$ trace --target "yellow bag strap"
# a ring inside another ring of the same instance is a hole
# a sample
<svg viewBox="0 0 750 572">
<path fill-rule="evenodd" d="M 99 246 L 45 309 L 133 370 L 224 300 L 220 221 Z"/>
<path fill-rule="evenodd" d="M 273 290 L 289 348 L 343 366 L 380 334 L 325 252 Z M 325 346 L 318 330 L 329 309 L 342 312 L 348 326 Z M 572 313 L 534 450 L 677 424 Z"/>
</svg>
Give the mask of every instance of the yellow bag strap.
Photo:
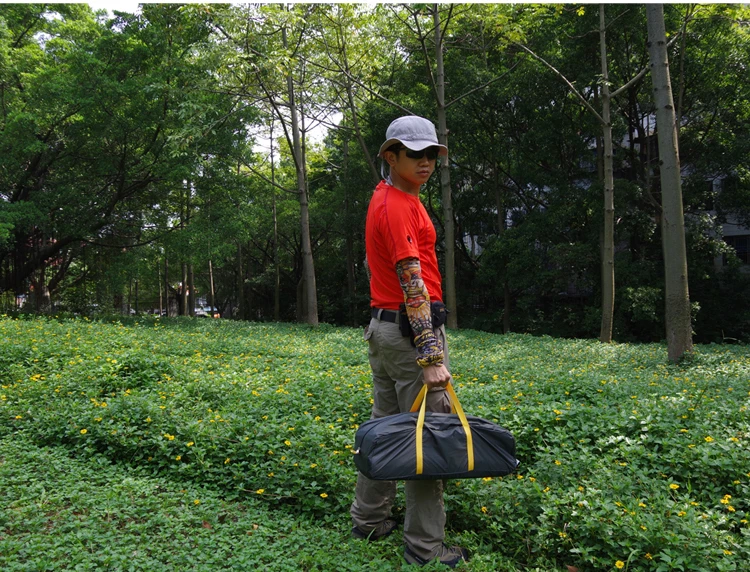
<svg viewBox="0 0 750 572">
<path fill-rule="evenodd" d="M 449 383 L 447 389 L 451 397 L 453 406 L 454 405 L 465 432 L 467 445 L 468 471 L 474 471 L 474 461 L 473 440 L 471 430 L 468 421 L 461 405 L 451 383 Z"/>
<path fill-rule="evenodd" d="M 423 435 L 424 421 L 426 409 L 426 402 L 427 386 L 423 385 L 409 412 L 414 412 L 419 409 L 416 431 L 416 475 L 422 474 L 423 470 Z M 467 419 L 453 387 L 450 382 L 446 388 L 451 398 L 452 405 L 452 409 L 458 416 L 464 429 L 466 437 L 468 466 L 468 471 L 474 470 L 474 461 L 473 442 L 471 430 Z"/>
<path fill-rule="evenodd" d="M 426 398 L 427 386 L 425 385 L 420 392 L 422 398 L 421 407 L 419 408 L 419 412 L 416 430 L 416 474 L 419 475 L 423 473 L 423 431 L 426 408 Z"/>
<path fill-rule="evenodd" d="M 415 412 L 419 410 L 421 404 L 425 401 L 426 395 L 428 388 L 426 385 L 423 385 L 421 389 L 411 407 L 410 412 Z"/>
</svg>

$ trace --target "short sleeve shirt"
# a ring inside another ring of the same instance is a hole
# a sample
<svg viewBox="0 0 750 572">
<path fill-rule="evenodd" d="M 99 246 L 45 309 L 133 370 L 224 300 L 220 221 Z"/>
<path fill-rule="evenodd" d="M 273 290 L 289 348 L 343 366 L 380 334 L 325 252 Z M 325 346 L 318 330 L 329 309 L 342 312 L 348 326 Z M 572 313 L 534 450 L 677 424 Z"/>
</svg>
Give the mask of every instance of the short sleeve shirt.
<svg viewBox="0 0 750 572">
<path fill-rule="evenodd" d="M 376 188 L 369 205 L 366 222 L 366 252 L 371 274 L 370 291 L 372 307 L 396 310 L 404 300 L 404 296 L 395 267 L 398 261 L 408 258 L 419 258 L 423 280 L 432 301 L 442 301 L 441 279 L 435 250 L 436 234 L 434 226 L 419 198 L 381 181 Z"/>
</svg>

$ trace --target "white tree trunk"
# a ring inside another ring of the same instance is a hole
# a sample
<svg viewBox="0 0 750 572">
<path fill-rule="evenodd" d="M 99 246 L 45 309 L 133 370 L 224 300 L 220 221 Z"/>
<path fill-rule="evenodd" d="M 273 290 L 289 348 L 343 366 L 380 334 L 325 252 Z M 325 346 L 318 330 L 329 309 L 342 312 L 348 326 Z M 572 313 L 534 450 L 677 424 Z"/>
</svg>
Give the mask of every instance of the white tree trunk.
<svg viewBox="0 0 750 572">
<path fill-rule="evenodd" d="M 444 301 L 449 311 L 446 326 L 453 329 L 457 328 L 457 303 L 455 277 L 455 236 L 453 218 L 452 196 L 450 182 L 450 173 L 448 155 L 442 158 L 440 169 L 440 179 L 442 195 L 445 241 L 445 273 L 443 277 L 444 289 Z M 438 7 L 437 3 L 433 7 L 433 14 L 435 41 L 436 75 L 438 127 L 438 139 L 441 144 L 448 146 L 448 134 L 445 103 L 445 80 L 443 56 L 443 39 Z"/>
<path fill-rule="evenodd" d="M 303 321 L 314 326 L 318 325 L 317 292 L 313 257 L 312 252 L 309 219 L 309 208 L 307 186 L 304 165 L 305 158 L 303 153 L 297 106 L 295 100 L 295 95 L 292 75 L 289 71 L 287 78 L 288 99 L 291 118 L 293 149 L 296 167 L 297 187 L 300 206 L 300 220 L 303 282 L 304 311 L 301 317 Z M 284 45 L 287 46 L 286 30 L 282 30 Z"/>
<path fill-rule="evenodd" d="M 612 337 L 615 291 L 614 254 L 614 189 L 612 128 L 610 114 L 610 97 L 606 45 L 606 31 L 604 9 L 603 3 L 599 8 L 600 24 L 600 49 L 602 76 L 601 98 L 602 102 L 602 115 L 604 182 L 604 230 L 601 254 L 602 302 L 602 314 L 600 334 L 600 341 L 604 343 L 612 342 Z"/>
<path fill-rule="evenodd" d="M 662 238 L 665 274 L 665 319 L 669 361 L 678 361 L 688 352 L 692 351 L 692 331 L 689 295 L 680 166 L 677 139 L 677 127 L 669 71 L 663 8 L 663 4 L 648 4 L 647 8 L 648 30 L 648 41 L 656 114 L 662 199 Z"/>
</svg>

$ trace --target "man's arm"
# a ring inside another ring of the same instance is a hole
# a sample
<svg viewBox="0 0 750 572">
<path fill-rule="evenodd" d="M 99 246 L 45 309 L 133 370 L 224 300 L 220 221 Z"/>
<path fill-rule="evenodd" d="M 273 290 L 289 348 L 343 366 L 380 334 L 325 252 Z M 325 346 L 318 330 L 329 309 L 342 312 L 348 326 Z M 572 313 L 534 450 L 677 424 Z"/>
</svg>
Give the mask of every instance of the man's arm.
<svg viewBox="0 0 750 572">
<path fill-rule="evenodd" d="M 444 387 L 451 379 L 450 374 L 443 364 L 444 355 L 441 341 L 433 332 L 429 292 L 428 292 L 421 275 L 421 267 L 418 258 L 407 258 L 396 263 L 396 270 L 405 298 L 406 313 L 415 336 L 414 341 L 418 354 L 417 363 L 424 368 L 424 383 L 430 387 Z"/>
</svg>

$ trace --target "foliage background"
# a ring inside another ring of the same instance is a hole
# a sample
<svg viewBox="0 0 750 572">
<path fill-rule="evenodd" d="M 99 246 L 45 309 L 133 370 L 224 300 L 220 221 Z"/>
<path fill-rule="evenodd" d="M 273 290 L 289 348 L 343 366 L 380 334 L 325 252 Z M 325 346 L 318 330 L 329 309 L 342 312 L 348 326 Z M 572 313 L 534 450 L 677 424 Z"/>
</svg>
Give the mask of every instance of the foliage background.
<svg viewBox="0 0 750 572">
<path fill-rule="evenodd" d="M 224 316 L 265 321 L 299 318 L 303 252 L 294 161 L 277 117 L 272 123 L 270 103 L 283 95 L 285 74 L 291 73 L 305 135 L 305 164 L 320 321 L 357 326 L 367 321 L 367 284 L 364 269 L 363 220 L 374 181 L 370 164 L 389 122 L 407 111 L 435 118 L 435 101 L 430 89 L 430 32 L 417 36 L 414 25 L 426 22 L 419 5 L 297 5 L 291 6 L 143 5 L 138 14 L 95 14 L 85 5 L 0 5 L 0 289 L 5 310 L 15 312 L 17 296 L 26 296 L 25 312 L 164 311 L 168 298 L 179 299 L 183 267 L 192 269 L 197 296 L 208 298 L 213 277 L 216 305 Z M 603 217 L 597 124 L 557 77 L 518 48 L 521 42 L 559 69 L 596 106 L 600 72 L 597 7 L 589 5 L 456 5 L 439 7 L 448 34 L 445 55 L 456 249 L 459 326 L 500 333 L 504 330 L 568 337 L 596 337 L 601 318 L 599 251 Z M 674 38 L 669 57 L 679 119 L 691 295 L 696 341 L 746 341 L 750 325 L 747 266 L 722 239 L 723 223 L 750 221 L 748 175 L 750 98 L 748 16 L 744 5 L 666 5 L 667 29 Z M 664 337 L 662 260 L 653 111 L 648 81 L 641 80 L 614 100 L 616 256 L 615 340 L 658 341 Z M 621 86 L 647 64 L 644 5 L 606 6 L 608 53 L 612 86 Z M 430 182 L 423 197 L 443 242 L 443 212 L 437 180 Z M 293 48 L 283 48 L 280 29 L 296 39 Z"/>
</svg>

